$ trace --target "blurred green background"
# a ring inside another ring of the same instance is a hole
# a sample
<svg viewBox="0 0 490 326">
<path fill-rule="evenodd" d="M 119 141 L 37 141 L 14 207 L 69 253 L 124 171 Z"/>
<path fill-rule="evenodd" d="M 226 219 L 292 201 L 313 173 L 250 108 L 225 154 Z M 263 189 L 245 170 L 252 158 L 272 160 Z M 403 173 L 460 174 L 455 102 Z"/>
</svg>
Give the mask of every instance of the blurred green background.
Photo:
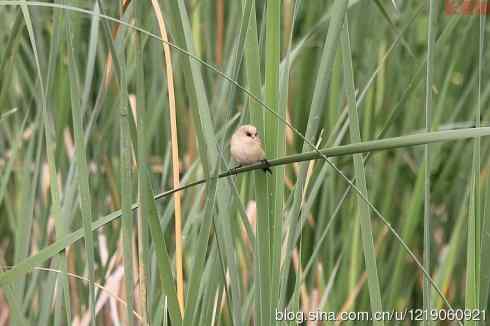
<svg viewBox="0 0 490 326">
<path fill-rule="evenodd" d="M 490 279 L 489 148 L 489 24 L 484 14 L 459 10 L 448 15 L 447 1 L 369 0 L 266 0 L 54 1 L 0 1 L 0 320 L 0 325 L 298 325 L 297 320 L 277 320 L 281 312 L 357 312 L 416 310 L 448 309 L 466 309 L 474 318 L 459 322 L 446 320 L 362 321 L 302 321 L 303 325 L 486 325 Z M 236 127 L 249 122 L 257 126 L 273 169 L 272 177 L 255 168 L 233 176 L 215 177 L 236 166 L 229 157 L 228 140 Z M 345 149 L 344 153 L 329 158 L 318 149 Z M 206 180 L 176 193 L 168 190 L 200 180 Z M 369 145 L 378 139 L 385 139 L 376 152 Z M 284 156 L 298 154 L 285 164 Z"/>
</svg>

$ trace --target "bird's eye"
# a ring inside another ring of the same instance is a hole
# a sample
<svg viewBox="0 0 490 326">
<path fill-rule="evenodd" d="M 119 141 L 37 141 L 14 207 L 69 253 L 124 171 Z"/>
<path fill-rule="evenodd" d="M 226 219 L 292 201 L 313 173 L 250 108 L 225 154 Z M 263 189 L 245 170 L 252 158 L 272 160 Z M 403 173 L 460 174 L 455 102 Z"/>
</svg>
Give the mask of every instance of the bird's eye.
<svg viewBox="0 0 490 326">
<path fill-rule="evenodd" d="M 249 138 L 250 137 L 253 135 L 249 132 L 246 132 L 246 134 Z"/>
</svg>

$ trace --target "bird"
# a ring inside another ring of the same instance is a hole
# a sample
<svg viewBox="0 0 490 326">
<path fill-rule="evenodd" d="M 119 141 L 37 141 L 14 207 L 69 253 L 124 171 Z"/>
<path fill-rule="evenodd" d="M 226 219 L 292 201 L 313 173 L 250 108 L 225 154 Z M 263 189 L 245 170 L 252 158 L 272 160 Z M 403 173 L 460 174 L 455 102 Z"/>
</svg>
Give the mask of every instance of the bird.
<svg viewBox="0 0 490 326">
<path fill-rule="evenodd" d="M 230 150 L 233 160 L 239 164 L 235 169 L 245 165 L 250 165 L 259 162 L 266 164 L 266 168 L 265 166 L 262 171 L 272 173 L 272 172 L 269 166 L 269 162 L 265 159 L 265 153 L 262 146 L 262 142 L 255 126 L 249 124 L 238 127 L 232 136 L 230 142 Z"/>
</svg>

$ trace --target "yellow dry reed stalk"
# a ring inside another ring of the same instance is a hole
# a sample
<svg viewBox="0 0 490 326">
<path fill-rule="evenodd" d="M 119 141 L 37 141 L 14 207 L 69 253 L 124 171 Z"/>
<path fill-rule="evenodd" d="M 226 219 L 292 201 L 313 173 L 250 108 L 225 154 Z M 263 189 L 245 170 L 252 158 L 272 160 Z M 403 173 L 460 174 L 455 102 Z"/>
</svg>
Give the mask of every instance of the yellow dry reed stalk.
<svg viewBox="0 0 490 326">
<path fill-rule="evenodd" d="M 178 147 L 175 98 L 174 89 L 173 71 L 171 59 L 171 53 L 164 21 L 159 4 L 156 0 L 152 0 L 152 4 L 158 21 L 161 36 L 164 41 L 163 44 L 167 77 L 167 84 L 169 100 L 171 131 L 171 144 L 172 160 L 173 182 L 174 188 L 179 187 L 180 183 L 179 176 L 179 166 Z M 174 194 L 175 204 L 175 231 L 176 253 L 177 295 L 181 312 L 183 316 L 184 307 L 183 265 L 182 227 L 181 204 L 181 195 L 179 191 Z"/>
</svg>

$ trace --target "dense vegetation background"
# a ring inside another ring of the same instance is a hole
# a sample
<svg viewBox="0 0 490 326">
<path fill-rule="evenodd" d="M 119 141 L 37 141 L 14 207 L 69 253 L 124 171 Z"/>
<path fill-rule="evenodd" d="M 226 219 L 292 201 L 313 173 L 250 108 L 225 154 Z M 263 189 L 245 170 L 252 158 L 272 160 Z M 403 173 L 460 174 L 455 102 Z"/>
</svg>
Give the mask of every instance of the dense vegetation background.
<svg viewBox="0 0 490 326">
<path fill-rule="evenodd" d="M 271 0 L 60 1 L 48 2 L 0 1 L 0 162 L 0 325 L 136 325 L 248 325 L 297 324 L 273 320 L 282 312 L 402 311 L 409 309 L 487 309 L 490 280 L 489 149 L 489 52 L 485 49 L 490 29 L 485 14 L 445 14 L 444 1 L 373 0 L 285 1 Z M 237 170 L 231 175 L 216 176 L 236 166 L 229 158 L 228 141 L 236 126 L 246 123 L 257 125 L 273 168 L 273 176 L 264 175 L 259 166 Z M 319 324 L 383 325 L 383 321 L 329 322 Z M 423 324 L 408 318 L 404 321 L 385 321 L 386 326 Z M 458 322 L 434 321 L 431 325 L 452 325 Z M 197 181 L 177 193 L 170 190 Z M 488 322 L 464 321 L 468 325 L 484 325 Z"/>
</svg>

